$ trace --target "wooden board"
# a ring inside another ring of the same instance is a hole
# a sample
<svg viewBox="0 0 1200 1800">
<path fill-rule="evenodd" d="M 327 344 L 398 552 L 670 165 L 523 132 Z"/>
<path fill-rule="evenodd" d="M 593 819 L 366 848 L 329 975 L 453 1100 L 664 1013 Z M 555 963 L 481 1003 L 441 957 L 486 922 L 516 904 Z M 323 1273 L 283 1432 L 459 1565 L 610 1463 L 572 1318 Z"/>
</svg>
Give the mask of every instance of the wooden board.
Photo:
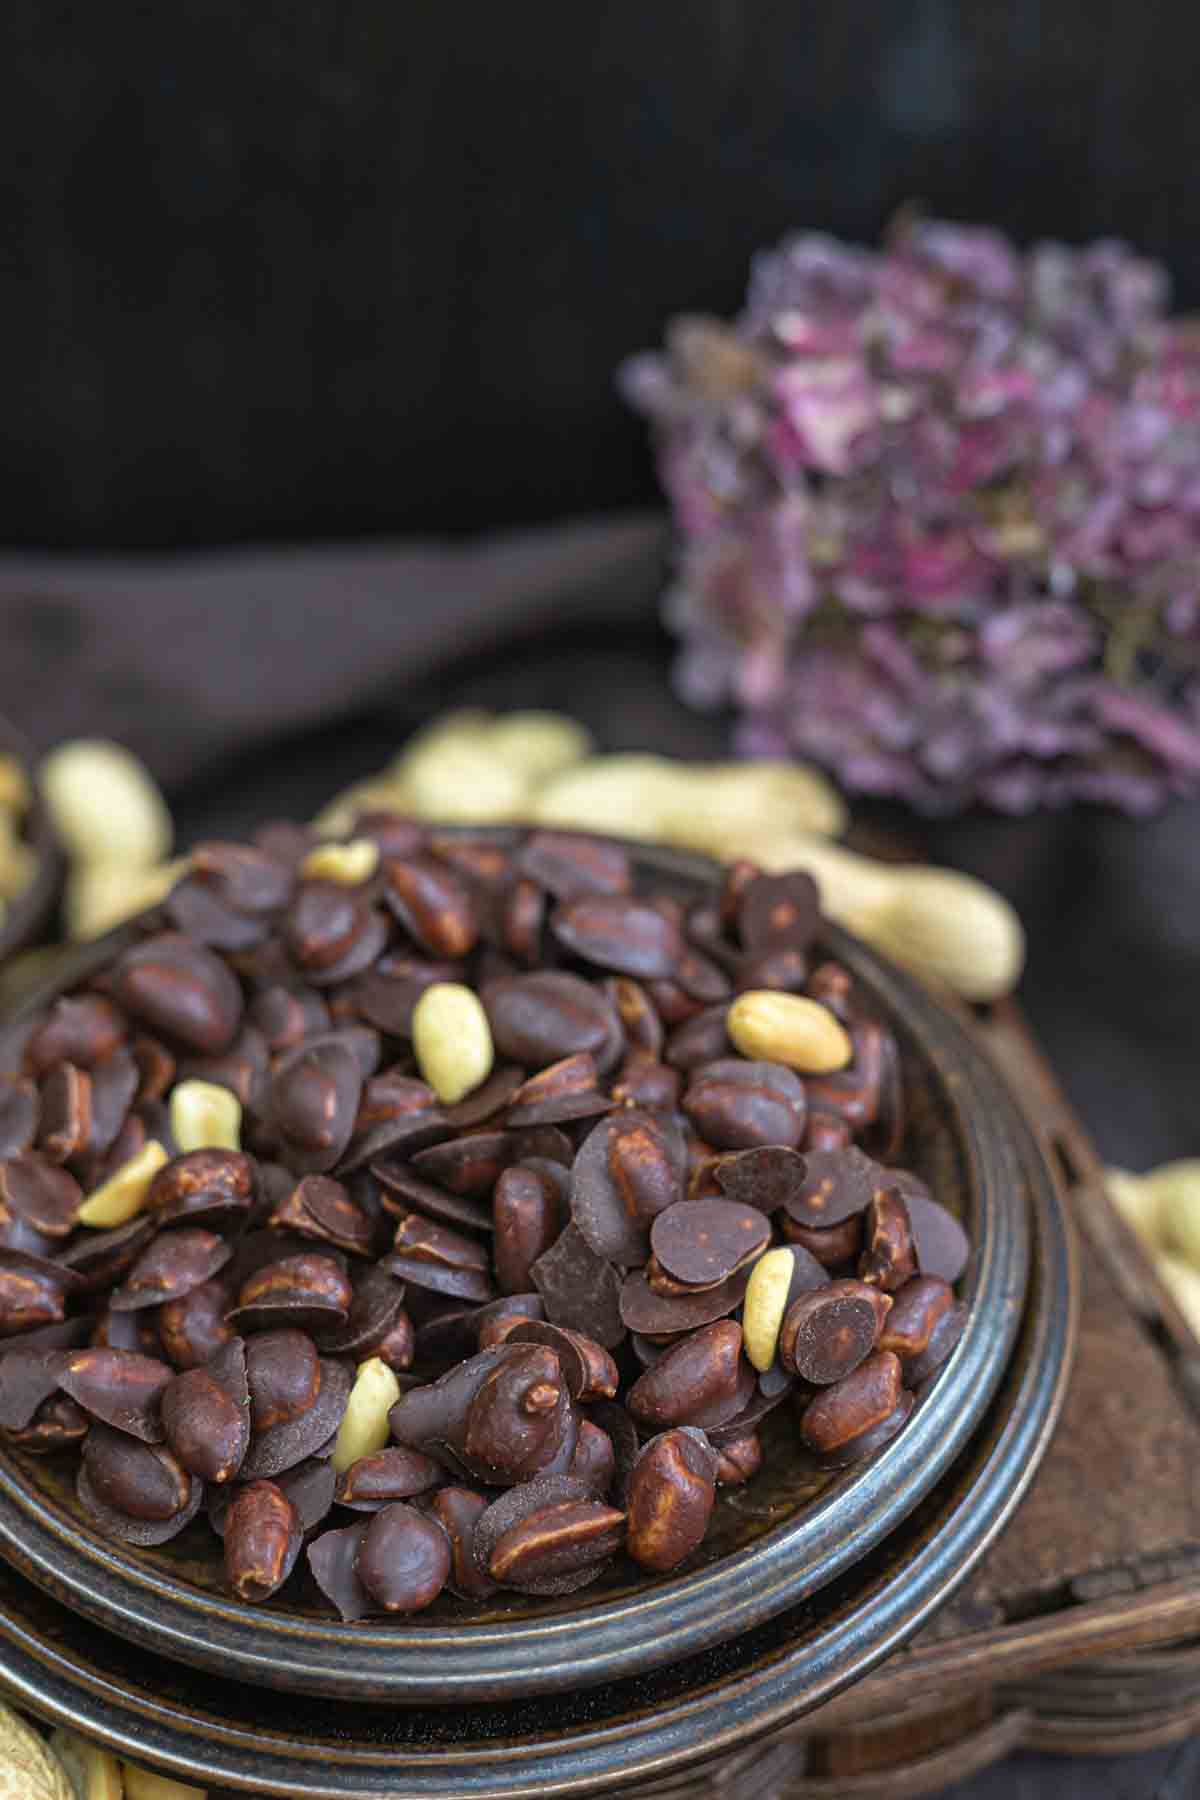
<svg viewBox="0 0 1200 1800">
<path fill-rule="evenodd" d="M 709 1792 L 756 1794 L 785 1781 L 790 1800 L 906 1800 L 963 1779 L 1023 1746 L 1081 1755 L 1137 1751 L 1177 1740 L 1200 1728 L 1200 1606 L 1200 1346 L 1157 1278 L 1148 1258 L 1104 1194 L 1102 1166 L 1012 1002 L 975 1012 L 974 1026 L 1018 1095 L 1058 1174 L 1081 1239 L 1082 1315 L 1077 1361 L 1060 1425 L 1036 1479 L 1011 1525 L 960 1592 L 927 1628 L 872 1675 L 803 1722 L 711 1771 Z M 686 1786 L 674 1783 L 647 1792 L 683 1795 Z M 705 1785 L 693 1775 L 686 1790 L 694 1795 Z"/>
</svg>

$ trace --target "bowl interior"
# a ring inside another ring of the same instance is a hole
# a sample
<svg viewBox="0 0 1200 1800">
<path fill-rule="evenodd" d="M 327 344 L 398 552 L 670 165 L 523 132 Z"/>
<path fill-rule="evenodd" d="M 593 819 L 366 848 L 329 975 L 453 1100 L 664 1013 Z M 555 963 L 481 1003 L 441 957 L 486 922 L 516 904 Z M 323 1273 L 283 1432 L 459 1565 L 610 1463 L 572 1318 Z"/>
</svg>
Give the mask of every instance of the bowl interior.
<svg viewBox="0 0 1200 1800">
<path fill-rule="evenodd" d="M 494 1697 L 578 1686 L 666 1663 L 750 1627 L 821 1587 L 898 1526 L 964 1446 L 1002 1375 L 1018 1328 L 1029 1254 L 1028 1193 L 1015 1159 L 1004 1092 L 963 1031 L 915 986 L 845 935 L 830 928 L 826 947 L 846 964 L 898 1036 L 909 1125 L 899 1162 L 916 1170 L 966 1225 L 974 1250 L 961 1290 L 972 1308 L 968 1328 L 952 1359 L 920 1396 L 910 1425 L 883 1452 L 839 1476 L 821 1475 L 802 1451 L 786 1403 L 765 1422 L 763 1470 L 745 1490 L 722 1490 L 708 1535 L 696 1557 L 671 1577 L 651 1578 L 623 1559 L 585 1593 L 554 1601 L 506 1594 L 484 1609 L 446 1595 L 414 1619 L 345 1626 L 331 1616 L 304 1573 L 263 1609 L 232 1602 L 223 1586 L 220 1545 L 202 1518 L 162 1549 L 142 1551 L 103 1540 L 74 1498 L 74 1458 L 43 1459 L 0 1447 L 0 1553 L 109 1628 L 177 1657 L 219 1670 L 235 1665 L 250 1680 L 317 1692 L 426 1701 Z M 640 868 L 690 898 L 716 878 L 707 859 L 637 848 Z M 120 934 L 88 951 L 61 979 L 65 987 L 110 957 Z"/>
</svg>

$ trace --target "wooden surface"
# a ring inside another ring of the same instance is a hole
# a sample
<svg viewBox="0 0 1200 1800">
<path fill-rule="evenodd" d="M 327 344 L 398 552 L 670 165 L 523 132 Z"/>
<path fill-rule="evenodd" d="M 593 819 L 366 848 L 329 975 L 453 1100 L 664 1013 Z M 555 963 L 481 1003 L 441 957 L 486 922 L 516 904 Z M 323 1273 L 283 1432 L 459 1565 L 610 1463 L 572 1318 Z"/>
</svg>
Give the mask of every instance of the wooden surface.
<svg viewBox="0 0 1200 1800">
<path fill-rule="evenodd" d="M 1004 1004 L 977 1018 L 988 1048 L 1023 1099 L 1043 1145 L 1057 1163 L 1081 1241 L 1082 1313 L 1076 1365 L 1056 1437 L 1012 1524 L 964 1587 L 926 1630 L 867 1679 L 782 1736 L 773 1752 L 782 1757 L 790 1739 L 799 1758 L 779 1793 L 800 1800 L 904 1799 L 961 1783 L 1021 1746 L 1069 1757 L 1134 1752 L 1178 1743 L 1200 1730 L 1200 1424 L 1195 1398 L 1197 1346 L 1139 1247 L 1104 1197 L 1099 1161 L 1013 1006 Z M 1177 1780 L 1179 1800 L 1200 1790 L 1200 1762 L 1188 1750 L 1165 1761 L 1157 1800 L 1170 1800 Z M 1013 1784 L 996 1794 L 1046 1793 L 1046 1776 L 1007 1762 Z M 1143 1799 L 1107 1766 L 1083 1792 Z M 971 1784 L 970 1800 L 981 1800 L 987 1789 Z"/>
</svg>

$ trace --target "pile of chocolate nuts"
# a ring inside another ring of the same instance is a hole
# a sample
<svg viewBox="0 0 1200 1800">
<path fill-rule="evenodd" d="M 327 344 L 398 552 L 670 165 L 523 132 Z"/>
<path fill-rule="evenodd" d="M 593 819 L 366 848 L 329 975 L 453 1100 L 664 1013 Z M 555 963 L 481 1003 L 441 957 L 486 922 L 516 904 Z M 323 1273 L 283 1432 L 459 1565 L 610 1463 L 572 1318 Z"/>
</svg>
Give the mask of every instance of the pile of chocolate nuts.
<svg viewBox="0 0 1200 1800">
<path fill-rule="evenodd" d="M 810 877 L 731 864 L 719 887 L 685 900 L 640 879 L 620 844 L 561 831 L 441 830 L 390 814 L 365 813 L 342 843 L 272 824 L 250 844 L 201 844 L 181 881 L 79 988 L 8 1030 L 0 1044 L 0 1431 L 23 1451 L 76 1457 L 79 1506 L 111 1538 L 144 1547 L 166 1543 L 199 1516 L 222 1538 L 227 1586 L 242 1601 L 265 1601 L 298 1569 L 345 1619 L 421 1610 L 444 1590 L 480 1604 L 501 1590 L 553 1596 L 585 1587 L 622 1555 L 649 1572 L 677 1570 L 702 1544 L 719 1487 L 748 1483 L 762 1464 L 761 1422 L 782 1407 L 812 1465 L 839 1470 L 886 1445 L 963 1331 L 955 1290 L 970 1249 L 960 1223 L 916 1175 L 894 1166 L 905 1136 L 897 1043 L 841 965 L 821 957 L 818 893 Z"/>
</svg>

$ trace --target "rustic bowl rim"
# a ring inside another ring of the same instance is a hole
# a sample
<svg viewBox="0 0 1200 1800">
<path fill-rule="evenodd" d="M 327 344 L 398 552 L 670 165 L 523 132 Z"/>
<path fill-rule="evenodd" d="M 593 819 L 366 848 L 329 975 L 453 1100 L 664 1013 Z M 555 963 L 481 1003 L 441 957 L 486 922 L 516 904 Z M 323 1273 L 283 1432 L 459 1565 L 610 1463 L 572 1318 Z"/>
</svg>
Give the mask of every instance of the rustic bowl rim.
<svg viewBox="0 0 1200 1800">
<path fill-rule="evenodd" d="M 246 1606 L 196 1589 L 164 1567 L 101 1539 L 29 1486 L 6 1454 L 0 1454 L 0 1554 L 105 1627 L 177 1660 L 294 1691 L 410 1704 L 502 1699 L 581 1688 L 638 1674 L 726 1641 L 819 1590 L 885 1538 L 917 1506 L 970 1440 L 1003 1376 L 1019 1329 L 1029 1265 L 1030 1222 L 1013 1145 L 995 1119 L 1019 1120 L 1012 1100 L 961 1025 L 912 980 L 849 935 L 830 925 L 824 940 L 917 1047 L 954 1122 L 974 1217 L 968 1324 L 953 1356 L 920 1401 L 905 1431 L 873 1459 L 847 1471 L 798 1513 L 757 1540 L 702 1569 L 562 1612 L 482 1623 L 365 1625 Z M 15 1015 L 25 1018 L 138 933 L 136 922 L 85 948 Z M 711 887 L 719 865 L 692 853 L 630 843 L 626 847 L 652 872 Z"/>
<path fill-rule="evenodd" d="M 0 964 L 39 943 L 60 900 L 65 870 L 65 858 L 41 790 L 36 751 L 23 733 L 5 717 L 0 716 L 0 751 L 17 756 L 31 785 L 32 803 L 25 836 L 36 858 L 34 876 L 19 896 L 11 902 L 0 926 Z"/>
</svg>

